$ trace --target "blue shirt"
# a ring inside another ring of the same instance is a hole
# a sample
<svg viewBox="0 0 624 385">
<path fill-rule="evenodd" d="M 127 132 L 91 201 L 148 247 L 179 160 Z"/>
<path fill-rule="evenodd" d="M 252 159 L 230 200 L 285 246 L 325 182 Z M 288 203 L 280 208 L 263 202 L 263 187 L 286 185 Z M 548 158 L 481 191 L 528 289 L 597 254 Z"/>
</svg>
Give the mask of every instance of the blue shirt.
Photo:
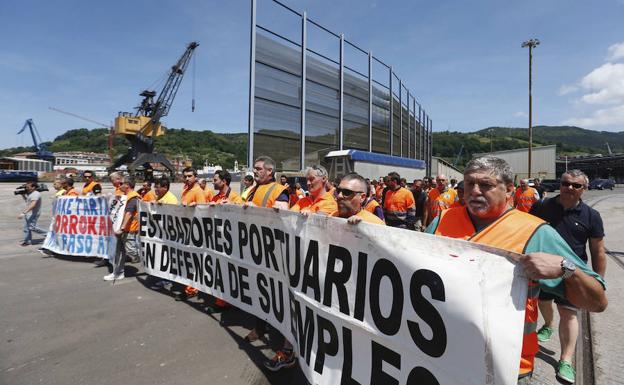
<svg viewBox="0 0 624 385">
<path fill-rule="evenodd" d="M 559 203 L 559 195 L 541 202 L 536 202 L 530 210 L 530 214 L 534 215 L 548 222 L 566 242 L 579 257 L 587 264 L 588 259 L 586 248 L 587 243 L 590 238 L 600 238 L 604 237 L 604 232 L 603 223 L 599 212 L 589 206 L 582 201 L 575 207 L 567 210 Z"/>
</svg>

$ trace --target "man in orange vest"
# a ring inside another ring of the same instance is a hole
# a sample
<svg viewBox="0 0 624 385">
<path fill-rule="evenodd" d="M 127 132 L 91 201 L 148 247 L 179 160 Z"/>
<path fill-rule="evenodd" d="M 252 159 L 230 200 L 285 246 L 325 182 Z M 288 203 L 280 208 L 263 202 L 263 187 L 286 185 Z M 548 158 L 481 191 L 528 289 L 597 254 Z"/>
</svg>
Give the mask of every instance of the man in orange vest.
<svg viewBox="0 0 624 385">
<path fill-rule="evenodd" d="M 466 206 L 445 210 L 430 225 L 426 232 L 449 237 L 462 239 L 491 246 L 521 254 L 519 261 L 530 280 L 525 313 L 525 322 L 519 373 L 519 384 L 528 384 L 534 368 L 534 358 L 539 349 L 536 331 L 538 316 L 538 294 L 541 289 L 567 299 L 576 306 L 595 312 L 605 311 L 607 304 L 604 282 L 600 276 L 589 269 L 571 249 L 556 231 L 542 220 L 529 214 L 508 208 L 507 197 L 511 192 L 514 176 L 509 166 L 504 160 L 490 156 L 487 156 L 471 160 L 464 170 L 464 182 Z"/>
<path fill-rule="evenodd" d="M 299 200 L 291 209 L 291 211 L 300 212 L 303 214 L 316 213 L 320 214 L 331 215 L 338 209 L 337 204 L 332 191 L 327 191 L 328 172 L 323 166 L 317 165 L 306 168 L 304 176 L 306 177 L 308 190 L 310 195 Z"/>
<path fill-rule="evenodd" d="M 535 189 L 529 186 L 528 179 L 520 179 L 520 187 L 515 191 L 514 198 L 514 204 L 515 208 L 521 211 L 525 212 L 529 212 L 531 208 L 535 202 L 539 201 L 539 195 Z"/>
<path fill-rule="evenodd" d="M 109 193 L 109 201 L 111 201 L 112 197 L 116 198 L 125 195 L 121 189 L 123 182 L 123 175 L 119 172 L 112 172 L 109 176 L 111 183 L 115 189 L 111 197 Z M 99 258 L 94 262 L 95 268 L 108 266 L 108 259 L 103 258 Z"/>
<path fill-rule="evenodd" d="M 271 158 L 267 156 L 261 156 L 254 161 L 254 179 L 256 184 L 247 195 L 246 206 L 255 206 L 289 210 L 288 203 L 289 200 L 287 188 L 275 181 L 275 161 Z"/>
<path fill-rule="evenodd" d="M 403 228 L 414 228 L 415 216 L 416 211 L 414 198 L 411 192 L 405 188 L 400 186 L 400 175 L 395 172 L 388 173 L 388 188 L 384 195 L 383 202 L 383 206 L 385 221 L 388 226 Z"/>
<path fill-rule="evenodd" d="M 287 188 L 275 181 L 275 161 L 271 158 L 267 156 L 260 156 L 254 162 L 253 168 L 255 184 L 248 193 L 246 202 L 243 204 L 243 208 L 251 206 L 255 206 L 287 210 L 289 209 L 289 198 Z M 266 322 L 256 317 L 256 326 L 246 335 L 245 340 L 249 342 L 253 342 L 263 337 L 266 332 Z"/>
<path fill-rule="evenodd" d="M 447 178 L 444 174 L 439 174 L 436 178 L 436 187 L 431 189 L 428 195 L 428 203 L 429 211 L 427 220 L 430 223 L 439 215 L 441 211 L 450 207 L 456 201 L 457 192 L 453 189 L 448 187 Z"/>
<path fill-rule="evenodd" d="M 380 205 L 375 198 L 375 191 L 374 186 L 371 182 L 367 180 L 367 198 L 362 204 L 363 209 L 375 215 L 385 223 L 385 217 L 384 219 L 383 209 Z"/>
<path fill-rule="evenodd" d="M 138 211 L 138 203 L 140 200 L 140 195 L 134 190 L 135 184 L 134 179 L 130 177 L 125 177 L 121 186 L 121 191 L 126 195 L 127 200 L 124 212 L 124 216 L 120 230 L 116 232 L 117 242 L 115 256 L 115 260 L 113 264 L 113 272 L 102 278 L 107 281 L 114 281 L 126 278 L 124 272 L 126 260 L 128 258 L 133 261 L 138 261 L 139 255 L 137 244 L 137 235 L 139 230 Z"/>
<path fill-rule="evenodd" d="M 63 188 L 65 191 L 65 196 L 78 196 L 80 195 L 78 191 L 74 188 L 74 182 L 73 178 L 69 177 L 67 177 L 63 179 Z"/>
<path fill-rule="evenodd" d="M 199 186 L 204 193 L 205 202 L 210 202 L 214 196 L 214 191 L 209 187 L 205 178 L 198 178 L 197 182 Z"/>
<path fill-rule="evenodd" d="M 142 187 L 138 192 L 141 197 L 141 200 L 145 202 L 156 202 L 157 200 L 156 194 L 152 188 L 152 182 L 148 180 L 146 180 L 145 182 L 144 180 Z"/>
<path fill-rule="evenodd" d="M 197 184 L 197 171 L 191 167 L 186 167 L 183 171 L 183 176 L 185 183 L 181 196 L 181 204 L 188 206 L 195 206 L 198 204 L 206 204 L 205 191 Z M 197 296 L 199 290 L 190 286 L 186 286 L 183 292 L 177 294 L 173 297 L 177 301 L 181 301 Z"/>
<path fill-rule="evenodd" d="M 83 179 L 85 183 L 82 190 L 82 195 L 90 195 L 88 194 L 99 195 L 102 191 L 101 185 L 94 180 L 94 172 L 86 169 L 83 173 Z"/>
<path fill-rule="evenodd" d="M 181 196 L 181 205 L 194 206 L 198 204 L 206 204 L 205 193 L 203 189 L 197 184 L 197 172 L 194 168 L 190 167 L 186 167 L 183 171 L 183 176 L 185 183 Z"/>
<path fill-rule="evenodd" d="M 242 204 L 243 202 L 239 195 L 235 191 L 231 190 L 230 186 L 231 180 L 231 174 L 226 170 L 217 170 L 213 177 L 213 184 L 214 188 L 217 193 L 211 200 L 212 203 L 233 204 Z"/>
<path fill-rule="evenodd" d="M 349 224 L 357 224 L 363 221 L 369 223 L 381 225 L 385 225 L 384 221 L 374 214 L 363 208 L 363 204 L 369 199 L 373 199 L 370 196 L 370 187 L 362 176 L 355 173 L 351 173 L 344 176 L 336 190 L 336 197 L 338 209 L 332 216 L 346 218 Z"/>
</svg>

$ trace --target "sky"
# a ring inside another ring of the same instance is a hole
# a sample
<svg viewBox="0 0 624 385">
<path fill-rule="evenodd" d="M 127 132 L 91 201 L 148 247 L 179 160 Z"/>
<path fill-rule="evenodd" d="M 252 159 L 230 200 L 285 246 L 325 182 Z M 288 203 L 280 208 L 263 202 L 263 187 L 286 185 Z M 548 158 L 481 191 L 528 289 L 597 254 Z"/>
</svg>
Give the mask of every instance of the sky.
<svg viewBox="0 0 624 385">
<path fill-rule="evenodd" d="M 535 37 L 542 42 L 533 52 L 533 125 L 574 125 L 598 131 L 624 131 L 624 0 L 577 1 L 569 0 L 529 0 L 512 2 L 496 0 L 458 0 L 436 1 L 406 0 L 365 1 L 347 0 L 283 0 L 290 8 L 307 13 L 308 18 L 339 34 L 388 63 L 431 117 L 434 131 L 473 131 L 492 126 L 526 127 L 528 123 L 528 49 L 520 47 L 522 42 Z M 250 51 L 250 0 L 123 1 L 111 0 L 101 2 L 24 0 L 0 2 L 0 126 L 5 134 L 0 148 L 32 144 L 28 135 L 15 135 L 29 117 L 33 119 L 43 140 L 51 140 L 69 129 L 100 127 L 48 109 L 54 107 L 97 121 L 110 124 L 119 111 L 129 111 L 140 102 L 139 92 L 161 79 L 192 40 L 201 43 L 194 54 L 196 111 L 191 112 L 193 70 L 191 64 L 168 116 L 163 119 L 167 127 L 224 132 L 247 132 L 248 120 L 249 63 Z M 297 22 L 276 9 L 271 0 L 258 0 L 258 23 L 296 34 Z"/>
</svg>

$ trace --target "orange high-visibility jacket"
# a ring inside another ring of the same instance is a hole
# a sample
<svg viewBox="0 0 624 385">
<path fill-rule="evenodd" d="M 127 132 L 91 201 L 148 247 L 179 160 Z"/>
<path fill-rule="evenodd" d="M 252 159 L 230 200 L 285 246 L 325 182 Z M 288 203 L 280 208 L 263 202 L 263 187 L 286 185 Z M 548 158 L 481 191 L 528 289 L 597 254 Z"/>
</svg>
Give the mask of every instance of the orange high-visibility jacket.
<svg viewBox="0 0 624 385">
<path fill-rule="evenodd" d="M 331 192 L 324 192 L 321 196 L 314 200 L 310 197 L 305 197 L 299 200 L 291 209 L 292 211 L 299 212 L 309 212 L 316 213 L 321 212 L 326 214 L 331 215 L 338 210 L 337 202 Z"/>
<path fill-rule="evenodd" d="M 247 201 L 251 200 L 256 206 L 272 208 L 277 198 L 288 188 L 276 182 L 272 182 L 270 183 L 256 186 L 249 194 L 247 198 Z"/>
<path fill-rule="evenodd" d="M 94 181 L 93 181 L 88 184 L 84 185 L 82 191 L 82 195 L 85 195 L 93 191 L 93 188 L 97 185 L 99 184 Z"/>
<path fill-rule="evenodd" d="M 184 205 L 188 205 L 192 203 L 201 204 L 206 204 L 205 196 L 204 192 L 199 185 L 195 184 L 190 190 L 185 184 L 185 186 L 182 192 L 181 199 L 181 203 Z"/>
<path fill-rule="evenodd" d="M 541 226 L 547 224 L 543 220 L 531 215 L 514 209 L 510 209 L 493 223 L 480 231 L 476 231 L 465 207 L 446 209 L 441 214 L 435 234 L 454 238 L 458 238 L 499 248 L 518 253 L 524 253 L 527 245 L 535 231 Z M 526 304 L 524 333 L 523 340 L 519 375 L 524 376 L 532 373 L 534 366 L 534 358 L 539 349 L 536 331 L 538 319 L 538 305 L 539 283 L 530 280 Z"/>
<path fill-rule="evenodd" d="M 402 187 L 396 190 L 388 190 L 385 195 L 384 204 L 384 215 L 387 225 L 407 225 L 410 221 L 413 223 L 415 219 L 415 203 L 412 192 Z"/>
<path fill-rule="evenodd" d="M 128 225 L 128 232 L 131 233 L 137 233 L 139 230 L 138 209 L 136 212 L 132 214 L 132 217 Z M 136 191 L 132 191 L 125 195 L 127 195 L 127 202 L 134 198 L 141 199 L 141 197 Z"/>
<path fill-rule="evenodd" d="M 457 191 L 453 189 L 449 189 L 441 194 L 437 188 L 432 190 L 437 192 L 435 193 L 430 192 L 429 197 L 430 216 L 430 220 L 432 220 L 438 216 L 442 210 L 450 208 L 453 204 L 457 197 Z"/>
<path fill-rule="evenodd" d="M 526 191 L 522 191 L 522 188 L 517 188 L 514 195 L 514 202 L 516 209 L 525 212 L 529 212 L 532 206 L 537 200 L 537 193 L 535 189 L 531 187 L 527 187 Z"/>
<path fill-rule="evenodd" d="M 355 215 L 361 218 L 363 222 L 371 223 L 374 224 L 385 225 L 385 222 L 375 215 L 366 210 L 362 209 L 356 214 Z M 331 215 L 334 217 L 339 217 L 339 213 L 340 212 L 336 211 Z"/>
<path fill-rule="evenodd" d="M 228 187 L 227 193 L 223 194 L 220 192 L 216 195 L 212 197 L 211 202 L 219 203 L 226 202 L 232 204 L 242 204 L 243 202 L 239 195 Z"/>
</svg>

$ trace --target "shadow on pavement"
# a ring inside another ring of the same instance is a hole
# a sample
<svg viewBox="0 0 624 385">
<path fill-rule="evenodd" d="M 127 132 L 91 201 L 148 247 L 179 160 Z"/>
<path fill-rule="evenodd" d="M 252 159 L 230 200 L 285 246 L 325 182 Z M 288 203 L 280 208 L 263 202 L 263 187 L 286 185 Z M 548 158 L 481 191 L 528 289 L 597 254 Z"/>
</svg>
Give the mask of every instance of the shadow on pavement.
<svg viewBox="0 0 624 385">
<path fill-rule="evenodd" d="M 182 301 L 195 310 L 207 315 L 222 326 L 237 345 L 239 349 L 245 352 L 257 368 L 265 374 L 270 384 L 277 385 L 289 385 L 293 384 L 310 385 L 298 365 L 289 369 L 283 369 L 277 372 L 271 372 L 264 367 L 264 363 L 267 359 L 262 351 L 268 349 L 275 351 L 281 348 L 283 343 L 283 338 L 279 332 L 269 325 L 267 331 L 268 336 L 253 343 L 248 342 L 234 331 L 233 327 L 242 327 L 250 331 L 255 326 L 255 317 L 233 306 L 223 310 L 215 306 L 214 297 L 200 291 L 198 296 Z M 170 297 L 174 299 L 177 294 L 184 291 L 184 285 L 171 282 L 169 289 L 153 289 L 154 284 L 163 279 L 142 273 L 135 276 L 136 280 L 147 289 Z"/>
</svg>

